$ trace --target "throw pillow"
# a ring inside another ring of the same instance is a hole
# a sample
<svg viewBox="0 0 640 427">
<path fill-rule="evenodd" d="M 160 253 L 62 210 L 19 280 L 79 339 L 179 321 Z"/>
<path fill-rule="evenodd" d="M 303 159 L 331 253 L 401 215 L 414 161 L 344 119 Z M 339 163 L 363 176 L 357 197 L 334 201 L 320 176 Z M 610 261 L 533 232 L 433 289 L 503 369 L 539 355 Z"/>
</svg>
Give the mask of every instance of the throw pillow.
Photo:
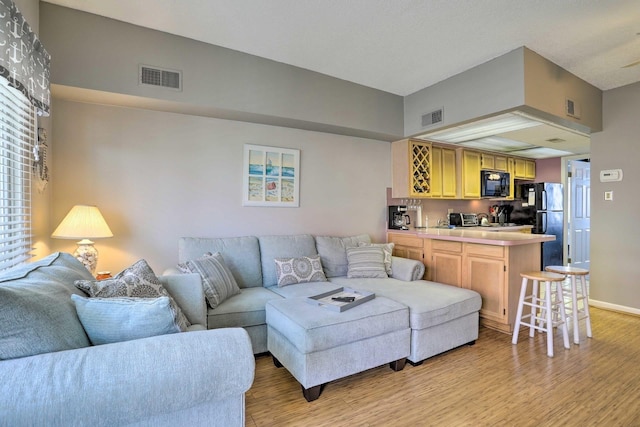
<svg viewBox="0 0 640 427">
<path fill-rule="evenodd" d="M 320 256 L 317 255 L 313 257 L 285 258 L 275 258 L 277 281 L 278 287 L 301 283 L 316 282 L 322 282 L 327 280 L 322 267 Z"/>
<path fill-rule="evenodd" d="M 222 256 L 219 252 L 217 252 L 195 260 L 190 260 L 185 263 L 177 266 L 182 272 L 196 273 L 200 275 L 202 281 L 204 293 L 209 306 L 214 309 L 225 300 L 241 292 L 239 287 L 233 275 L 226 265 Z"/>
<path fill-rule="evenodd" d="M 384 278 L 388 277 L 384 263 L 384 252 L 381 247 L 365 246 L 366 247 L 346 248 L 348 263 L 348 267 L 347 278 Z"/>
<path fill-rule="evenodd" d="M 154 298 L 119 297 L 109 298 L 86 298 L 72 294 L 71 298 L 75 304 L 78 316 L 92 344 L 99 345 L 180 332 L 180 328 L 175 320 L 169 297 L 165 296 Z"/>
<path fill-rule="evenodd" d="M 346 249 L 352 247 L 358 247 L 360 242 L 371 243 L 370 237 L 365 234 L 355 236 L 341 237 L 316 236 L 316 241 L 317 251 L 321 258 L 326 277 L 341 277 L 347 275 L 348 267 L 348 262 L 346 254 Z"/>
<path fill-rule="evenodd" d="M 390 276 L 392 275 L 392 255 L 394 247 L 394 243 L 373 243 L 367 244 L 369 243 L 360 242 L 359 245 L 360 247 L 365 246 L 372 246 L 381 247 L 384 252 L 384 262 L 387 275 Z"/>
<path fill-rule="evenodd" d="M 145 260 L 139 260 L 131 266 L 119 273 L 113 278 L 100 281 L 90 280 L 76 280 L 75 285 L 86 293 L 89 297 L 96 298 L 130 297 L 149 298 L 154 298 L 165 296 L 169 298 L 176 322 L 179 326 L 181 331 L 185 331 L 190 324 L 186 317 L 157 277 Z"/>
</svg>

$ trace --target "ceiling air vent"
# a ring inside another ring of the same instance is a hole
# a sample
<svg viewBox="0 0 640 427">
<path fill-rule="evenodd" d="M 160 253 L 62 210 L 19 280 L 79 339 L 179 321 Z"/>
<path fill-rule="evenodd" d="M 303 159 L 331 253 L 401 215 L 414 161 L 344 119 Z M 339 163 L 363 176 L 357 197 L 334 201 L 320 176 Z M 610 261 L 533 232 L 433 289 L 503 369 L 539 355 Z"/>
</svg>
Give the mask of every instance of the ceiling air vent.
<svg viewBox="0 0 640 427">
<path fill-rule="evenodd" d="M 182 90 L 182 73 L 178 71 L 143 65 L 141 64 L 139 74 L 139 83 L 143 85 L 148 85 L 162 87 L 177 90 Z"/>
<path fill-rule="evenodd" d="M 423 115 L 422 114 L 421 123 L 423 128 L 437 124 L 443 122 L 443 108 L 434 111 Z"/>
</svg>

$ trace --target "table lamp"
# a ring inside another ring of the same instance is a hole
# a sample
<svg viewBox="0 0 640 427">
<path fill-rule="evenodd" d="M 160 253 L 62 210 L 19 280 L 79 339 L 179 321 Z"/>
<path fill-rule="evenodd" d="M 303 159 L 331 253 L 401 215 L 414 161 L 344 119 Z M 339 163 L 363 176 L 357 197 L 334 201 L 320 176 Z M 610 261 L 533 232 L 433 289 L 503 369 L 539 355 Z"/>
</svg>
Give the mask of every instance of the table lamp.
<svg viewBox="0 0 640 427">
<path fill-rule="evenodd" d="M 69 212 L 52 234 L 52 238 L 67 239 L 82 239 L 77 242 L 78 247 L 73 254 L 94 276 L 98 259 L 98 250 L 93 246 L 94 242 L 88 239 L 95 238 L 105 238 L 114 237 L 110 229 L 99 210 L 96 206 L 82 205 L 75 205 Z"/>
</svg>

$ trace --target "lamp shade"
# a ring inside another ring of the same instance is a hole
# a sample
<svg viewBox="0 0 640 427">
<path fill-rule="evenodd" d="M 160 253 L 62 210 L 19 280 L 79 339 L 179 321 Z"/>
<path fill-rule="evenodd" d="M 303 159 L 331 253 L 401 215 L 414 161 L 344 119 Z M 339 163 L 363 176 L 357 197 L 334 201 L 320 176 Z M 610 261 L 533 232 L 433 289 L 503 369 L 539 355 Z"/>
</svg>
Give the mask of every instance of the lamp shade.
<svg viewBox="0 0 640 427">
<path fill-rule="evenodd" d="M 79 239 L 102 238 L 114 237 L 110 229 L 99 210 L 96 206 L 82 205 L 76 205 L 70 211 L 55 230 L 52 235 L 53 238 L 68 239 Z"/>
</svg>

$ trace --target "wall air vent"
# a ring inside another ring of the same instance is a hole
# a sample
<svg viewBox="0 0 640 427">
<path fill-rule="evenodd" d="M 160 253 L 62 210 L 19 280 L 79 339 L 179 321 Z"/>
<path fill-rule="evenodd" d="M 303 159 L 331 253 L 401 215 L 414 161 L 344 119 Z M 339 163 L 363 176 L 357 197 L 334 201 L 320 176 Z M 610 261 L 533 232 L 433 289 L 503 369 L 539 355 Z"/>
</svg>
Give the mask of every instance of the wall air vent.
<svg viewBox="0 0 640 427">
<path fill-rule="evenodd" d="M 147 85 L 167 88 L 180 91 L 182 88 L 182 73 L 179 71 L 144 65 L 140 65 L 139 70 L 139 83 L 142 85 Z"/>
<path fill-rule="evenodd" d="M 579 104 L 573 100 L 569 99 L 566 99 L 566 114 L 571 117 L 578 119 L 580 119 L 581 115 Z"/>
<path fill-rule="evenodd" d="M 422 115 L 421 120 L 422 128 L 426 127 L 441 123 L 443 122 L 443 107 L 435 111 Z"/>
</svg>

